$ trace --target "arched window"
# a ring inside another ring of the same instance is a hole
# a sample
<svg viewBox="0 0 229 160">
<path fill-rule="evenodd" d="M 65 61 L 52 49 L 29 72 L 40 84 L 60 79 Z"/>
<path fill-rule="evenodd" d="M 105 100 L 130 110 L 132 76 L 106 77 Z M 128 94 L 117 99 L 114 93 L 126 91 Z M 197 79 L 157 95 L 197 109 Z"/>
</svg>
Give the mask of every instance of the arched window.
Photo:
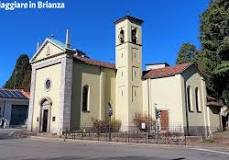
<svg viewBox="0 0 229 160">
<path fill-rule="evenodd" d="M 195 96 L 196 108 L 197 112 L 201 112 L 200 104 L 199 101 L 200 103 L 199 96 L 199 90 L 197 86 L 195 89 Z"/>
<path fill-rule="evenodd" d="M 119 34 L 119 40 L 122 45 L 124 42 L 124 30 L 122 28 Z"/>
<path fill-rule="evenodd" d="M 132 41 L 135 45 L 137 42 L 137 30 L 138 29 L 134 28 L 131 30 L 131 35 Z"/>
<path fill-rule="evenodd" d="M 187 88 L 187 103 L 189 111 L 192 112 L 193 110 L 192 111 L 191 100 L 191 90 L 189 85 Z"/>
<path fill-rule="evenodd" d="M 89 110 L 88 104 L 89 102 L 89 89 L 88 85 L 85 85 L 83 88 L 83 101 L 82 105 L 83 103 L 82 110 L 84 112 L 90 111 Z"/>
</svg>

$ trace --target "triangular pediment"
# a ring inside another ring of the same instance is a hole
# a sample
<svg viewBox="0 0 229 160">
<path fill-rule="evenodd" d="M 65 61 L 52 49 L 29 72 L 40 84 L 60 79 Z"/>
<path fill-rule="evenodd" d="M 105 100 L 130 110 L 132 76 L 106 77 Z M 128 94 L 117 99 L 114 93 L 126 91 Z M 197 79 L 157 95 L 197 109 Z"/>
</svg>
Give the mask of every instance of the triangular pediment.
<svg viewBox="0 0 229 160">
<path fill-rule="evenodd" d="M 53 56 L 58 55 L 65 52 L 66 51 L 65 47 L 65 43 L 64 45 L 63 43 L 53 39 L 49 39 L 47 38 L 42 44 L 36 52 L 30 61 L 32 63 L 43 60 L 48 58 L 55 57 Z"/>
</svg>

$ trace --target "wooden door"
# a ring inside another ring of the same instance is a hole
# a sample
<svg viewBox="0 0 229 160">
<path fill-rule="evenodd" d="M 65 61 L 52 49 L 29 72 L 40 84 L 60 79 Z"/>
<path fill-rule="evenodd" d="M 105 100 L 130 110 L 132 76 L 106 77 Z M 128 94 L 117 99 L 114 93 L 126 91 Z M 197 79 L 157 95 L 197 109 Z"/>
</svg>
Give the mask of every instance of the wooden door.
<svg viewBox="0 0 229 160">
<path fill-rule="evenodd" d="M 48 124 L 48 110 L 46 109 L 44 110 L 43 111 L 43 123 L 42 130 L 43 132 L 47 132 Z"/>
<path fill-rule="evenodd" d="M 169 130 L 169 122 L 168 111 L 166 110 L 161 110 L 160 113 L 161 128 L 161 130 Z"/>
</svg>

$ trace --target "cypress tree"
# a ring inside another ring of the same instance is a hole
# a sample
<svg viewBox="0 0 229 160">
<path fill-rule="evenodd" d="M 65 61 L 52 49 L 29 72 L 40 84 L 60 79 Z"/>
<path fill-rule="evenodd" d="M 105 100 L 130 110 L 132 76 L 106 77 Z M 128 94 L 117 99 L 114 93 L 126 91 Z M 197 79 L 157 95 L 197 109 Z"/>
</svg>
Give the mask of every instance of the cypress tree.
<svg viewBox="0 0 229 160">
<path fill-rule="evenodd" d="M 7 82 L 5 83 L 4 88 L 13 89 L 22 89 L 26 91 L 29 91 L 30 89 L 31 71 L 31 66 L 30 64 L 28 55 L 24 54 L 22 54 L 17 60 L 15 67 L 12 74 Z"/>
</svg>

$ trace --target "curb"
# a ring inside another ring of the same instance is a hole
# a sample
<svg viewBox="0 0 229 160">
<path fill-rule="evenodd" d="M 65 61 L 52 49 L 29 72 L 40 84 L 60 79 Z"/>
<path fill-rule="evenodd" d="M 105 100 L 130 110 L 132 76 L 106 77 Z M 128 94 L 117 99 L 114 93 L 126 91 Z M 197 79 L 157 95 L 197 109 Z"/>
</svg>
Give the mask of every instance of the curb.
<svg viewBox="0 0 229 160">
<path fill-rule="evenodd" d="M 126 145 L 137 146 L 154 147 L 171 148 L 178 148 L 195 149 L 202 148 L 206 149 L 223 150 L 229 152 L 229 147 L 214 146 L 194 145 L 179 145 L 167 144 L 163 144 L 145 143 L 135 143 L 117 142 L 100 141 L 86 140 L 82 140 L 76 139 L 78 140 L 68 139 L 64 140 L 63 138 L 53 137 L 34 136 L 31 136 L 27 138 L 29 138 L 35 140 L 47 140 L 59 142 L 65 142 L 78 143 L 76 142 L 83 144 L 104 144 L 121 145 L 119 144 Z"/>
<path fill-rule="evenodd" d="M 105 144 L 120 145 L 120 144 L 125 145 L 143 146 L 152 146 L 156 147 L 154 146 L 166 147 L 187 148 L 187 146 L 183 145 L 178 145 L 166 144 L 162 144 L 146 143 L 134 143 L 128 142 L 130 143 L 124 142 L 117 142 L 101 141 L 85 140 L 81 140 L 77 139 L 75 140 L 71 139 L 67 139 L 65 140 L 62 138 L 51 137 L 35 136 L 30 136 L 29 138 L 36 140 L 48 140 L 62 142 L 70 142 L 74 143 L 78 142 L 80 143 L 84 143 L 91 144 L 89 143 L 98 144 Z"/>
</svg>

